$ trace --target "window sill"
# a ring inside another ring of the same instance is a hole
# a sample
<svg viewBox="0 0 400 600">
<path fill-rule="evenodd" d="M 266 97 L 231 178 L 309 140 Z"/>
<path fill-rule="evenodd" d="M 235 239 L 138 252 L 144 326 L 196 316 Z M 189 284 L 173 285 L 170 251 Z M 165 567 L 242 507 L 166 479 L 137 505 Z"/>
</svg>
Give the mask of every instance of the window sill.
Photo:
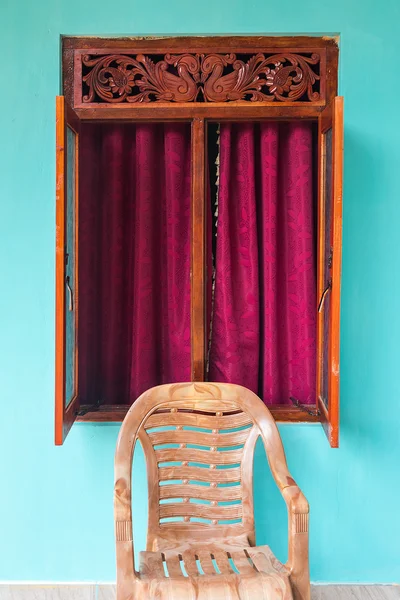
<svg viewBox="0 0 400 600">
<path fill-rule="evenodd" d="M 122 422 L 128 411 L 129 406 L 119 405 L 104 405 L 98 410 L 90 410 L 90 407 L 83 405 L 80 411 L 89 410 L 85 414 L 77 416 L 76 421 L 79 422 Z M 312 423 L 321 421 L 321 417 L 311 415 L 297 407 L 272 405 L 268 407 L 273 416 L 277 422 L 293 422 Z"/>
</svg>

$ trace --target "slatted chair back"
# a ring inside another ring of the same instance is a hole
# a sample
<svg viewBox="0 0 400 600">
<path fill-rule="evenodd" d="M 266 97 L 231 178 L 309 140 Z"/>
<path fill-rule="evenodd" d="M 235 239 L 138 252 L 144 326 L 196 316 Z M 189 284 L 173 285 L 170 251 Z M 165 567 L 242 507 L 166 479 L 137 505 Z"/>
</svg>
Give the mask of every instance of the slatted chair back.
<svg viewBox="0 0 400 600">
<path fill-rule="evenodd" d="M 162 545 L 163 539 L 179 533 L 178 537 L 186 536 L 191 539 L 208 537 L 245 536 L 254 540 L 253 498 L 252 493 L 252 467 L 254 447 L 259 432 L 249 415 L 245 413 L 233 402 L 223 402 L 209 398 L 201 400 L 169 402 L 168 406 L 158 408 L 143 423 L 140 439 L 148 459 L 148 470 L 150 495 L 149 512 L 149 543 L 153 548 Z"/>
<path fill-rule="evenodd" d="M 281 454 L 284 461 L 283 448 L 273 420 L 260 404 L 259 398 L 245 388 L 229 384 L 191 383 L 159 386 L 148 391 L 132 406 L 124 423 L 120 438 L 124 447 L 124 432 L 129 431 L 130 446 L 126 451 L 132 456 L 133 444 L 139 438 L 146 456 L 149 493 L 149 516 L 147 549 L 158 550 L 171 545 L 171 537 L 179 543 L 184 539 L 206 540 L 212 538 L 231 539 L 235 538 L 248 539 L 249 543 L 254 544 L 253 486 L 252 481 L 254 447 L 260 431 L 257 425 L 257 419 L 269 419 L 271 438 L 268 442 L 271 451 Z M 117 485 L 124 487 L 124 496 L 130 494 L 130 471 L 117 479 Z M 117 461 L 117 469 L 123 470 L 132 460 L 125 461 L 121 456 L 122 461 Z"/>
</svg>

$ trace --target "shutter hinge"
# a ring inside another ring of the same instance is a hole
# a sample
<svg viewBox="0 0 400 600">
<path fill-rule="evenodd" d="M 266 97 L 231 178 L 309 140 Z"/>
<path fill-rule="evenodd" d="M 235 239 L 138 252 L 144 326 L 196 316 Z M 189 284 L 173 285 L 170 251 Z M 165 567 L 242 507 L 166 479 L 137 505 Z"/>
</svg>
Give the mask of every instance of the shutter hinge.
<svg viewBox="0 0 400 600">
<path fill-rule="evenodd" d="M 291 396 L 290 400 L 295 407 L 306 413 L 310 415 L 310 416 L 317 417 L 321 414 L 319 409 L 312 409 L 305 405 L 303 405 L 295 398 Z"/>
</svg>

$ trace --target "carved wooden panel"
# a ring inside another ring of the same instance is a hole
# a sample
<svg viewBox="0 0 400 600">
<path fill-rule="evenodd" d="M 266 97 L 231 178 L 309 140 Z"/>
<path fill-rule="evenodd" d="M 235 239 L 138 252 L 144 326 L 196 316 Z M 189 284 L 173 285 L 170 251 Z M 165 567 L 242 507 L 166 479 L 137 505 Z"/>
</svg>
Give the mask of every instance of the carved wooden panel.
<svg viewBox="0 0 400 600">
<path fill-rule="evenodd" d="M 321 62 L 324 57 L 319 48 L 319 52 L 297 53 L 292 52 L 244 54 L 227 53 L 193 54 L 188 53 L 178 54 L 151 55 L 141 54 L 82 54 L 82 103 L 124 103 L 173 102 L 177 103 L 196 102 L 224 102 L 241 101 L 264 102 L 301 102 L 314 103 L 321 100 L 320 81 Z"/>
</svg>

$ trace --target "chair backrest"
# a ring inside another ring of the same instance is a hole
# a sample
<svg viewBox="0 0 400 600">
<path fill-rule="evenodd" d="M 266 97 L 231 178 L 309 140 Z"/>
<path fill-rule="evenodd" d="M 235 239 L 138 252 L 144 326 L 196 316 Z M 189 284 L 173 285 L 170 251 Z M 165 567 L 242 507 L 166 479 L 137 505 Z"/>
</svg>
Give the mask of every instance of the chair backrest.
<svg viewBox="0 0 400 600">
<path fill-rule="evenodd" d="M 184 383 L 158 386 L 147 391 L 133 404 L 124 421 L 119 438 L 116 456 L 115 513 L 117 522 L 131 520 L 130 506 L 131 496 L 131 467 L 134 444 L 139 438 L 145 452 L 149 487 L 149 516 L 147 550 L 158 550 L 191 541 L 208 543 L 220 539 L 226 543 L 254 543 L 253 489 L 252 481 L 254 446 L 262 428 L 267 455 L 274 454 L 274 464 L 286 463 L 281 441 L 273 418 L 261 400 L 249 390 L 238 385 L 213 383 Z"/>
</svg>

